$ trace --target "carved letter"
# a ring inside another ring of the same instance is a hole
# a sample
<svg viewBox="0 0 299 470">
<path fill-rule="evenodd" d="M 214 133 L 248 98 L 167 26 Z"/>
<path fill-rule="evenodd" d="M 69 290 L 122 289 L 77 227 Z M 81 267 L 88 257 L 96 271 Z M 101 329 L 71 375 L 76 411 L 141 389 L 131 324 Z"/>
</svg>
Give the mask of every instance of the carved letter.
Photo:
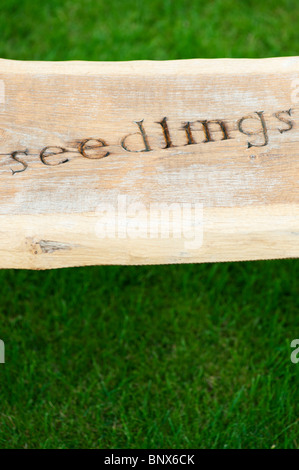
<svg viewBox="0 0 299 470">
<path fill-rule="evenodd" d="M 134 121 L 134 122 L 139 128 L 140 132 L 137 132 L 133 134 L 129 134 L 122 139 L 121 144 L 122 148 L 127 151 L 132 152 L 143 152 L 150 151 L 151 149 L 149 145 L 147 136 L 143 126 L 143 120 L 139 121 Z M 126 145 L 126 139 L 131 135 L 137 135 L 135 134 L 140 134 L 142 137 L 145 148 L 140 150 L 133 150 L 129 149 Z"/>
<path fill-rule="evenodd" d="M 167 122 L 167 118 L 165 117 L 162 119 L 163 120 L 157 123 L 160 124 L 162 128 L 165 141 L 166 145 L 164 148 L 174 147 L 173 146 L 171 139 Z"/>
<path fill-rule="evenodd" d="M 285 113 L 291 116 L 291 109 L 290 109 L 286 111 L 280 111 L 274 114 L 275 117 L 280 121 L 288 125 L 289 127 L 285 129 L 278 129 L 280 133 L 283 133 L 288 131 L 292 129 L 293 127 L 293 121 L 291 120 L 286 119 L 286 118 L 280 115 Z"/>
<path fill-rule="evenodd" d="M 43 164 L 50 166 L 56 166 L 65 163 L 69 161 L 69 159 L 66 159 L 61 161 L 57 163 L 50 163 L 46 161 L 46 158 L 50 157 L 50 156 L 62 154 L 67 152 L 69 151 L 61 147 L 55 146 L 47 146 L 49 147 L 45 147 L 40 153 L 40 160 L 41 160 Z M 48 149 L 53 149 L 55 150 L 53 151 L 50 150 L 48 153 Z M 55 151 L 56 149 L 59 151 Z"/>
<path fill-rule="evenodd" d="M 205 143 L 209 142 L 214 141 L 211 137 L 209 126 L 210 123 L 215 123 L 219 125 L 222 132 L 222 134 L 223 138 L 220 140 L 225 140 L 229 139 L 229 138 L 225 123 L 223 121 L 219 120 L 200 120 L 197 122 L 200 122 L 203 126 L 203 128 L 205 135 L 206 140 L 203 142 Z"/>
<path fill-rule="evenodd" d="M 12 159 L 19 163 L 21 163 L 23 166 L 23 168 L 19 170 L 13 170 L 11 169 L 13 176 L 16 172 L 17 173 L 25 171 L 28 166 L 28 164 L 22 160 L 17 157 L 18 154 L 21 154 L 28 155 L 28 150 L 24 150 L 26 151 L 15 151 L 11 153 L 11 155 Z"/>
<path fill-rule="evenodd" d="M 245 131 L 242 126 L 243 122 L 247 119 L 256 119 L 258 118 L 249 115 L 249 116 L 242 117 L 238 122 L 238 128 L 240 132 L 244 134 L 249 136 L 254 135 L 263 134 L 264 142 L 261 144 L 256 144 L 248 142 L 248 148 L 253 147 L 260 147 L 265 146 L 267 145 L 269 140 L 268 138 L 268 134 L 266 125 L 265 120 L 263 115 L 263 111 L 259 111 L 261 112 L 255 112 L 255 113 L 260 121 L 261 125 L 261 129 L 259 132 Z"/>
<path fill-rule="evenodd" d="M 91 149 L 95 149 L 107 146 L 106 142 L 104 140 L 100 139 L 95 139 L 91 138 L 83 141 L 79 144 L 79 151 L 82 156 L 86 158 L 93 159 L 100 159 L 106 157 L 111 153 L 107 151 L 95 156 L 89 155 L 85 152 Z M 87 145 L 88 142 L 91 142 L 94 141 L 98 143 L 95 145 Z"/>
<path fill-rule="evenodd" d="M 187 140 L 187 144 L 185 145 L 196 144 L 195 140 L 194 140 L 191 128 L 191 124 L 190 122 L 186 122 L 183 126 L 183 129 L 185 129 Z"/>
</svg>

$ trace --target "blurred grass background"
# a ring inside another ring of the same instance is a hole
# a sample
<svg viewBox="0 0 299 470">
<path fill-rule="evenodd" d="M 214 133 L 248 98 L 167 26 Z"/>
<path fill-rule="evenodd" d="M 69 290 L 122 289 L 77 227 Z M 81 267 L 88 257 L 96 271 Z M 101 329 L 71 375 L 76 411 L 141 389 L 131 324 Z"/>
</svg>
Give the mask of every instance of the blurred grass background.
<svg viewBox="0 0 299 470">
<path fill-rule="evenodd" d="M 298 409 L 298 382 L 299 366 L 290 362 L 290 341 L 299 337 L 298 318 L 298 276 L 299 260 L 145 267 L 87 267 L 39 272 L 0 270 L 0 337 L 6 343 L 6 365 L 0 365 L 0 448 L 20 448 L 162 448 L 299 448 Z M 255 0 L 240 2 L 227 0 L 210 2 L 176 0 L 124 1 L 76 0 L 58 1 L 2 0 L 0 8 L 0 57 L 27 60 L 115 60 L 232 57 L 263 57 L 298 55 L 299 39 L 298 35 L 299 5 L 297 1 Z"/>
</svg>

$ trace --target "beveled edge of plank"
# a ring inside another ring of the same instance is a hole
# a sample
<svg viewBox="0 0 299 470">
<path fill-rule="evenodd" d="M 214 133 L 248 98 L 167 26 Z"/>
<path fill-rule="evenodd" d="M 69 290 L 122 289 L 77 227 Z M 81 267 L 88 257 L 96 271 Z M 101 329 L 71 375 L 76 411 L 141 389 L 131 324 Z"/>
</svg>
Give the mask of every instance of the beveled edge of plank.
<svg viewBox="0 0 299 470">
<path fill-rule="evenodd" d="M 32 74 L 37 73 L 49 74 L 86 75 L 117 73 L 119 75 L 133 75 L 180 74 L 188 75 L 209 74 L 236 74 L 290 73 L 299 71 L 299 56 L 290 56 L 288 57 L 279 57 L 260 59 L 247 59 L 243 58 L 233 59 L 190 59 L 168 60 L 163 61 L 155 60 L 113 61 L 25 61 L 6 59 L 0 59 L 0 73 Z"/>
</svg>

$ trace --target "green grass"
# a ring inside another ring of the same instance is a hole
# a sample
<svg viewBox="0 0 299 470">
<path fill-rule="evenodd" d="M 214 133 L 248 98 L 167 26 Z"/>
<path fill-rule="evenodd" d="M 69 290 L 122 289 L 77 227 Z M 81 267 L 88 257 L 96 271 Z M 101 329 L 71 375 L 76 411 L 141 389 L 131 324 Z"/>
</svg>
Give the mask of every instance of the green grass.
<svg viewBox="0 0 299 470">
<path fill-rule="evenodd" d="M 208 1 L 192 0 L 146 0 L 45 0 L 41 2 L 30 0 L 1 0 L 1 8 L 0 25 L 1 29 L 0 50 L 2 58 L 11 58 L 27 60 L 123 60 L 146 59 L 171 59 L 208 57 L 265 57 L 279 55 L 298 55 L 298 32 L 299 8 L 297 0 L 249 0 L 243 1 L 221 0 Z"/>
<path fill-rule="evenodd" d="M 6 365 L 0 365 L 0 448 L 95 448 L 208 448 L 299 448 L 298 366 L 290 361 L 290 340 L 299 337 L 298 260 L 148 267 L 89 267 L 39 272 L 0 270 L 0 336 L 6 344 Z M 35 1 L 2 0 L 0 14 L 0 56 L 4 58 L 46 60 L 103 60 L 170 59 L 197 57 L 263 57 L 298 54 L 298 33 L 299 7 L 297 1 L 200 2 L 196 1 L 94 1 Z"/>
</svg>

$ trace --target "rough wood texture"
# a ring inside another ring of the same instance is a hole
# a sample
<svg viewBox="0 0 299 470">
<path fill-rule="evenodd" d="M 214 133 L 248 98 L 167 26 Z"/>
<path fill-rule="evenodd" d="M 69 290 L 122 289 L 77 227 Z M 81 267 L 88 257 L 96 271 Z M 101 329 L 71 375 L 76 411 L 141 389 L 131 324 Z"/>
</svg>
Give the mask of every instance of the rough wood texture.
<svg viewBox="0 0 299 470">
<path fill-rule="evenodd" d="M 298 149 L 299 57 L 258 60 L 189 60 L 158 62 L 145 61 L 109 63 L 71 62 L 24 62 L 0 60 L 0 180 L 0 267 L 41 269 L 96 264 L 147 264 L 266 259 L 299 256 L 299 158 Z"/>
</svg>

